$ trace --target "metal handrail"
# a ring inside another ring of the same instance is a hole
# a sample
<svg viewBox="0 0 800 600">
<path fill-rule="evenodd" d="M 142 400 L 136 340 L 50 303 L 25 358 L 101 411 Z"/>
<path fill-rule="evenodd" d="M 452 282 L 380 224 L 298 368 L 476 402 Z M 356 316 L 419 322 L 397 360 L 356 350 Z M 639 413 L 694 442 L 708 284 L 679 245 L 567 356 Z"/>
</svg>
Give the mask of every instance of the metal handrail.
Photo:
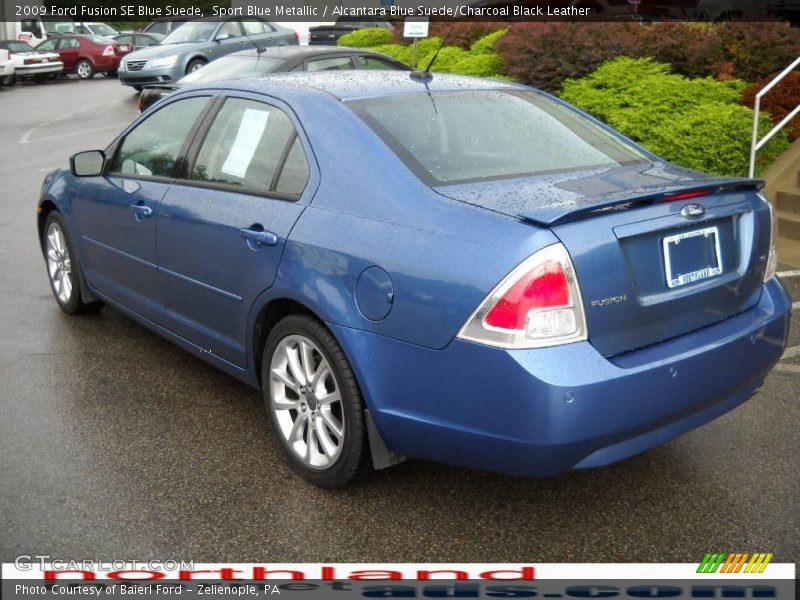
<svg viewBox="0 0 800 600">
<path fill-rule="evenodd" d="M 755 177 L 756 157 L 757 152 L 765 145 L 796 116 L 800 113 L 800 105 L 799 105 L 759 141 L 758 132 L 761 99 L 779 83 L 800 64 L 800 56 L 794 62 L 778 75 L 758 93 L 755 98 L 753 131 L 750 156 L 749 177 L 751 178 Z"/>
</svg>

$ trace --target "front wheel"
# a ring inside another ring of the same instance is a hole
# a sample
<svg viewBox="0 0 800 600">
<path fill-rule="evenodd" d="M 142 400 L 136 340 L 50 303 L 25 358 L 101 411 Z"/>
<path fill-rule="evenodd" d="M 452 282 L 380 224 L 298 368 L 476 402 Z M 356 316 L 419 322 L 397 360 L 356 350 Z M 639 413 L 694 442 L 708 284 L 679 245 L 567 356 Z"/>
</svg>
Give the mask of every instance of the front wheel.
<svg viewBox="0 0 800 600">
<path fill-rule="evenodd" d="M 276 438 L 294 471 L 308 482 L 325 487 L 342 487 L 362 477 L 369 468 L 370 460 L 363 402 L 355 377 L 341 348 L 328 330 L 319 322 L 308 316 L 292 315 L 279 322 L 272 331 L 266 343 L 262 361 L 262 392 L 267 411 L 271 417 Z"/>
<path fill-rule="evenodd" d="M 91 62 L 85 59 L 80 59 L 77 63 L 75 67 L 75 72 L 79 79 L 86 80 L 90 79 L 94 76 L 95 72 L 94 67 Z"/>
<path fill-rule="evenodd" d="M 48 275 L 52 291 L 59 306 L 65 313 L 72 315 L 98 310 L 102 306 L 102 302 L 84 302 L 81 293 L 78 275 L 80 266 L 64 221 L 61 215 L 57 212 L 50 212 L 45 224 L 43 243 Z"/>
<path fill-rule="evenodd" d="M 193 72 L 203 67 L 207 63 L 201 59 L 195 59 L 190 61 L 186 69 L 186 74 Z"/>
</svg>

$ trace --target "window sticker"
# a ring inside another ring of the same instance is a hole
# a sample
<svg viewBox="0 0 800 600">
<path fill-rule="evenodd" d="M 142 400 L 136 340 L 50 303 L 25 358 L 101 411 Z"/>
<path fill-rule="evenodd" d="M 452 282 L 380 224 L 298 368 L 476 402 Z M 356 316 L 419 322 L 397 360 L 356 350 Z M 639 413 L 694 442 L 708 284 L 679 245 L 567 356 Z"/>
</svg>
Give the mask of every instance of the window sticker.
<svg viewBox="0 0 800 600">
<path fill-rule="evenodd" d="M 226 160 L 222 167 L 221 172 L 235 177 L 244 178 L 260 141 L 265 130 L 269 114 L 267 111 L 249 108 L 244 111 L 236 137 Z"/>
</svg>

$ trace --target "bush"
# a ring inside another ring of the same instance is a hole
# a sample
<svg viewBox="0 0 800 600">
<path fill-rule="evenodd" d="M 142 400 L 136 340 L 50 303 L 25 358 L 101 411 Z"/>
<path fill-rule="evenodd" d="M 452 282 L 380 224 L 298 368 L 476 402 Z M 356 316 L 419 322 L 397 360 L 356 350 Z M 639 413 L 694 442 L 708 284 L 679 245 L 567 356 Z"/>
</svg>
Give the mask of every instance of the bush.
<svg viewBox="0 0 800 600">
<path fill-rule="evenodd" d="M 721 175 L 746 175 L 748 168 L 750 136 L 753 116 L 752 110 L 738 104 L 744 83 L 737 81 L 718 81 L 708 78 L 689 79 L 670 72 L 669 66 L 647 59 L 633 59 L 622 57 L 605 63 L 588 77 L 565 82 L 562 98 L 587 111 L 666 159 L 687 167 Z M 787 136 L 779 135 L 759 154 L 759 165 L 762 169 L 788 146 Z"/>
<path fill-rule="evenodd" d="M 481 37 L 471 45 L 470 49 L 473 54 L 484 55 L 495 54 L 496 52 L 495 48 L 497 41 L 507 33 L 508 29 L 503 29 L 493 32 Z"/>
<path fill-rule="evenodd" d="M 531 22 L 511 24 L 507 34 L 497 42 L 496 48 L 505 65 L 506 73 L 525 83 L 553 92 L 558 91 L 566 79 L 582 77 L 592 72 L 603 62 L 621 56 L 636 58 L 651 57 L 660 62 L 671 64 L 675 73 L 691 77 L 735 78 L 752 81 L 782 69 L 800 54 L 800 35 L 786 23 L 768 22 L 729 22 L 717 24 L 683 23 L 657 23 L 653 24 L 580 22 Z"/>
<path fill-rule="evenodd" d="M 770 114 L 773 124 L 777 124 L 781 121 L 800 104 L 800 72 L 794 71 L 785 78 L 762 99 L 761 109 Z M 750 108 L 754 107 L 756 94 L 772 80 L 772 75 L 753 84 L 745 89 L 742 99 L 742 103 Z M 786 127 L 786 131 L 792 141 L 800 138 L 800 115 L 791 120 Z"/>
<path fill-rule="evenodd" d="M 686 167 L 713 174 L 747 176 L 749 166 L 750 139 L 752 131 L 753 111 L 743 106 L 717 103 L 699 105 L 671 119 L 663 119 L 661 124 L 652 129 L 645 145 L 652 151 L 661 156 Z M 758 155 L 757 172 L 762 172 L 789 146 L 786 134 L 782 132 L 762 149 Z M 762 122 L 760 129 L 762 135 L 770 129 L 769 123 Z"/>
<path fill-rule="evenodd" d="M 343 46 L 347 46 L 359 48 L 372 48 L 378 46 L 389 44 L 392 39 L 392 35 L 390 31 L 382 28 L 367 28 L 365 29 L 360 29 L 342 36 L 338 40 L 337 44 Z"/>
<path fill-rule="evenodd" d="M 502 79 L 506 79 L 502 74 L 503 62 L 495 53 L 489 54 L 471 54 L 455 64 L 450 72 L 463 75 Z"/>
<path fill-rule="evenodd" d="M 447 42 L 447 46 L 455 46 L 468 51 L 476 41 L 485 36 L 496 31 L 505 29 L 510 25 L 506 22 L 476 21 L 430 21 L 429 34 L 444 39 L 449 35 Z M 395 43 L 402 44 L 408 43 L 408 39 L 403 37 L 403 27 L 395 27 L 393 38 Z"/>
</svg>

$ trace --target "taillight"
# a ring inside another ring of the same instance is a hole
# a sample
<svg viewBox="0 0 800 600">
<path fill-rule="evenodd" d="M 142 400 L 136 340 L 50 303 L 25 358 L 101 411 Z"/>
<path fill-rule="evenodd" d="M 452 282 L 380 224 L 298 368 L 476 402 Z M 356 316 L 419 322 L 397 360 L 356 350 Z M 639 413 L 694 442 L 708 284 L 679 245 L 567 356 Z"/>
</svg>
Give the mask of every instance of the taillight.
<svg viewBox="0 0 800 600">
<path fill-rule="evenodd" d="M 778 262 L 777 255 L 776 240 L 778 233 L 778 221 L 773 206 L 762 192 L 759 196 L 767 204 L 770 215 L 770 237 L 769 250 L 766 269 L 764 279 L 764 283 L 776 276 Z"/>
<path fill-rule="evenodd" d="M 299 43 L 300 39 L 299 33 L 296 31 L 294 31 L 294 37 L 295 41 Z"/>
<path fill-rule="evenodd" d="M 505 348 L 534 348 L 558 345 L 588 339 L 582 300 L 574 269 L 568 253 L 562 244 L 558 243 L 538 251 L 513 270 L 491 293 L 457 334 L 459 338 Z"/>
<path fill-rule="evenodd" d="M 104 50 L 103 52 L 103 56 L 115 56 L 115 51 L 113 46 L 107 46 Z"/>
</svg>

